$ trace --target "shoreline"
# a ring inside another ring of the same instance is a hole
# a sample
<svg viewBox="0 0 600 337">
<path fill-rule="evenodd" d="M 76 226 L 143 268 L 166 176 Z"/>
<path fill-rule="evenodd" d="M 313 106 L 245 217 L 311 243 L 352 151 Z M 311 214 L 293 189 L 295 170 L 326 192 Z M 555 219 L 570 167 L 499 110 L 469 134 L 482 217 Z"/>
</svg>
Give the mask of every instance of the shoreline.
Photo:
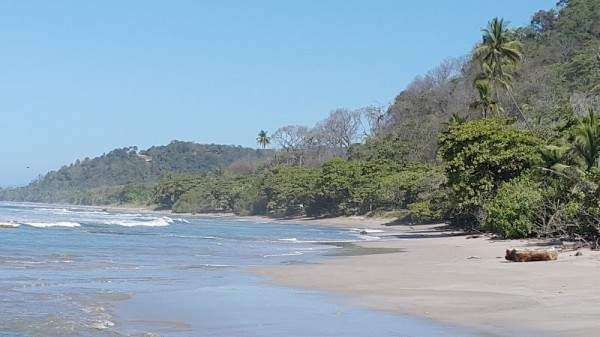
<svg viewBox="0 0 600 337">
<path fill-rule="evenodd" d="M 483 335 L 504 336 L 591 336 L 597 334 L 600 324 L 597 320 L 599 295 L 596 290 L 600 269 L 600 252 L 582 248 L 583 256 L 575 256 L 575 251 L 560 252 L 558 261 L 518 263 L 504 261 L 505 250 L 509 248 L 540 248 L 544 243 L 539 240 L 492 240 L 484 236 L 458 236 L 446 231 L 436 232 L 434 225 L 416 225 L 393 228 L 395 240 L 385 240 L 356 243 L 365 251 L 376 249 L 388 251 L 381 254 L 365 254 L 327 257 L 315 264 L 275 266 L 251 268 L 250 271 L 267 277 L 270 284 L 323 291 L 348 295 L 354 304 L 377 310 L 388 311 L 465 327 Z"/>
<path fill-rule="evenodd" d="M 256 216 L 245 217 L 232 214 L 183 214 L 151 210 L 140 207 L 94 207 L 115 212 L 135 212 L 203 218 L 243 219 L 255 221 L 365 229 L 369 236 L 378 236 L 381 240 L 354 243 L 350 254 L 332 254 L 310 264 L 291 264 L 272 266 L 248 267 L 246 271 L 266 277 L 265 283 L 280 286 L 329 292 L 344 295 L 351 305 L 436 321 L 473 330 L 474 335 L 500 336 L 594 336 L 600 328 L 597 286 L 596 280 L 600 277 L 600 252 L 582 248 L 583 256 L 576 256 L 574 251 L 561 251 L 557 261 L 518 263 L 504 261 L 505 250 L 511 248 L 538 248 L 546 243 L 539 240 L 494 240 L 484 235 L 471 236 L 436 225 L 397 225 L 389 219 L 358 217 L 279 219 Z"/>
<path fill-rule="evenodd" d="M 250 220 L 260 222 L 273 222 L 287 224 L 296 224 L 315 225 L 342 228 L 354 228 L 378 230 L 389 228 L 393 228 L 396 226 L 405 226 L 397 224 L 395 218 L 372 217 L 360 216 L 341 216 L 317 218 L 307 217 L 283 218 L 277 218 L 261 215 L 252 215 L 244 216 L 233 213 L 174 213 L 169 210 L 157 210 L 144 206 L 131 206 L 109 205 L 105 206 L 89 205 L 52 204 L 29 202 L 13 202 L 18 204 L 43 205 L 51 205 L 66 208 L 86 208 L 100 211 L 115 212 L 140 212 L 148 214 L 171 216 L 177 216 L 197 218 L 220 219 L 237 219 Z"/>
<path fill-rule="evenodd" d="M 277 218 L 261 215 L 253 215 L 243 216 L 232 213 L 174 213 L 169 210 L 154 210 L 146 207 L 108 206 L 104 207 L 100 206 L 80 206 L 82 207 L 98 209 L 117 212 L 142 212 L 150 214 L 159 214 L 173 216 L 179 216 L 197 218 L 222 219 L 238 219 L 251 220 L 259 222 L 273 222 L 287 224 L 298 224 L 315 225 L 342 228 L 353 228 L 370 229 L 374 230 L 378 229 L 393 228 L 396 226 L 403 226 L 396 223 L 396 218 L 390 218 L 371 217 L 361 216 L 341 216 L 317 218 L 307 217 L 283 218 Z"/>
</svg>

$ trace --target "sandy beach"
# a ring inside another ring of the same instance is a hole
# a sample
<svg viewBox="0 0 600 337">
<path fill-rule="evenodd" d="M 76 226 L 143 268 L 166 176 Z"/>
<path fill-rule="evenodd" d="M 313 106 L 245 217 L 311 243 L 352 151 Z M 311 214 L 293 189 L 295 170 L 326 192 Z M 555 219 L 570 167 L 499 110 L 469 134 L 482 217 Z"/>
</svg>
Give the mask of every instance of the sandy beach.
<svg viewBox="0 0 600 337">
<path fill-rule="evenodd" d="M 597 290 L 597 280 L 600 276 L 600 251 L 580 250 L 582 256 L 575 256 L 575 250 L 561 250 L 557 261 L 519 263 L 509 262 L 503 259 L 507 248 L 548 248 L 547 243 L 539 240 L 496 240 L 484 235 L 473 237 L 441 225 L 400 225 L 389 220 L 356 216 L 320 219 L 305 218 L 284 220 L 261 217 L 238 217 L 255 221 L 342 227 L 365 230 L 368 237 L 381 239 L 345 246 L 337 251 L 341 253 L 309 264 L 286 264 L 264 267 L 253 267 L 250 271 L 266 276 L 269 282 L 278 285 L 345 294 L 350 304 L 374 309 L 430 319 L 441 322 L 465 327 L 477 336 L 596 336 L 600 328 L 600 294 Z M 239 218 L 231 214 L 198 214 L 189 216 L 208 218 Z M 109 211 L 130 211 L 151 212 L 143 208 L 122 208 L 110 207 Z M 152 212 L 172 216 L 171 212 Z"/>
<path fill-rule="evenodd" d="M 354 304 L 376 309 L 423 317 L 466 327 L 484 336 L 596 336 L 600 327 L 599 293 L 597 289 L 597 280 L 600 276 L 600 252 L 585 250 L 578 257 L 573 250 L 561 252 L 557 261 L 520 263 L 508 262 L 504 258 L 506 248 L 540 248 L 543 242 L 532 240 L 494 240 L 484 236 L 473 238 L 449 231 L 440 231 L 433 225 L 411 226 L 385 226 L 383 220 L 338 218 L 325 220 L 303 220 L 309 223 L 358 228 L 366 228 L 370 235 L 382 236 L 382 240 L 359 244 L 359 255 L 330 257 L 317 264 L 263 267 L 252 270 L 266 276 L 275 284 L 347 294 Z"/>
<path fill-rule="evenodd" d="M 600 294 L 597 290 L 597 280 L 600 276 L 600 252 L 580 248 L 581 256 L 575 256 L 576 251 L 556 245 L 560 253 L 557 261 L 519 263 L 509 262 L 503 259 L 507 248 L 525 248 L 529 249 L 552 248 L 546 242 L 538 240 L 496 240 L 484 235 L 474 238 L 442 225 L 400 225 L 389 219 L 357 217 L 274 219 L 260 216 L 240 217 L 233 214 L 186 214 L 190 216 L 209 218 L 242 218 L 255 221 L 355 228 L 367 231 L 368 236 L 381 238 L 345 248 L 340 256 L 329 257 L 315 264 L 297 265 L 252 268 L 252 272 L 267 276 L 270 282 L 278 285 L 340 293 L 346 295 L 354 305 L 431 319 L 468 328 L 478 335 L 491 336 L 596 336 L 600 327 Z"/>
</svg>

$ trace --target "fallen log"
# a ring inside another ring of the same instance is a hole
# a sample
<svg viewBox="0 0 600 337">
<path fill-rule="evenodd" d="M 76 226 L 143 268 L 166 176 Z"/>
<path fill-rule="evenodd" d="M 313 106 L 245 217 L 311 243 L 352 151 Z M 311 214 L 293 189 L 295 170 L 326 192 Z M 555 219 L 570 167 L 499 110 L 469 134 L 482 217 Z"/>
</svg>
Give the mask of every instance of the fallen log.
<svg viewBox="0 0 600 337">
<path fill-rule="evenodd" d="M 509 261 L 518 262 L 544 261 L 557 260 L 558 253 L 555 249 L 545 250 L 521 250 L 513 249 L 511 250 L 507 249 L 505 258 Z"/>
</svg>

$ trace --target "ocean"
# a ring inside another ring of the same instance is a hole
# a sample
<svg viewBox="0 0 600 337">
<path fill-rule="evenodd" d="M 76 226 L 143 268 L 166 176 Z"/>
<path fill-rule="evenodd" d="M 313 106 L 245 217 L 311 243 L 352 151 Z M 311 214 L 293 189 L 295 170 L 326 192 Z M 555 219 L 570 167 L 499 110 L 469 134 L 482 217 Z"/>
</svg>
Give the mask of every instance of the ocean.
<svg viewBox="0 0 600 337">
<path fill-rule="evenodd" d="M 360 230 L 231 218 L 207 218 L 92 208 L 35 204 L 0 203 L 0 224 L 11 224 L 15 228 L 0 228 L 0 336 L 278 336 L 468 336 L 464 330 L 430 321 L 362 308 L 349 304 L 354 302 L 340 295 L 270 285 L 265 278 L 248 272 L 248 268 L 254 266 L 316 263 L 339 248 L 329 242 L 354 242 L 372 238 L 359 235 Z"/>
</svg>

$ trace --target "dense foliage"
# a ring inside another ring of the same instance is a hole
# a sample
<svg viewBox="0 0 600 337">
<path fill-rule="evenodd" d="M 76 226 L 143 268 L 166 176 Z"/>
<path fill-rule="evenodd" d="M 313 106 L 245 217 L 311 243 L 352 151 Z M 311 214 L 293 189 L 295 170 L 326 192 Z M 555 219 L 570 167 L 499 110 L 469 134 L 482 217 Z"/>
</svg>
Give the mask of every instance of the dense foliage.
<svg viewBox="0 0 600 337">
<path fill-rule="evenodd" d="M 542 201 L 542 192 L 536 182 L 525 175 L 500 184 L 496 197 L 486 204 L 487 216 L 485 220 L 488 229 L 501 235 L 506 238 L 519 238 L 529 236 L 534 232 L 535 224 L 535 213 L 538 212 Z"/>
<path fill-rule="evenodd" d="M 228 212 L 277 216 L 327 216 L 365 214 L 386 215 L 412 222 L 448 219 L 454 224 L 476 230 L 488 230 L 507 238 L 530 236 L 557 236 L 582 239 L 596 245 L 600 240 L 600 122 L 596 114 L 600 109 L 600 0 L 560 0 L 555 8 L 534 13 L 529 26 L 511 29 L 502 18 L 492 18 L 482 32 L 482 40 L 467 56 L 447 59 L 427 73 L 414 79 L 389 107 L 371 106 L 354 110 L 336 109 L 313 127 L 293 125 L 283 126 L 271 134 L 261 129 L 255 140 L 262 150 L 179 142 L 138 152 L 136 148 L 119 149 L 95 159 L 86 159 L 49 173 L 24 188 L 1 191 L 3 199 L 86 204 L 150 203 L 175 212 Z"/>
<path fill-rule="evenodd" d="M 114 150 L 97 158 L 80 160 L 38 178 L 25 187 L 0 191 L 0 197 L 7 200 L 80 204 L 112 204 L 121 203 L 146 204 L 151 200 L 152 190 L 157 181 L 166 175 L 183 173 L 200 174 L 217 169 L 225 169 L 238 163 L 248 162 L 253 167 L 265 158 L 268 151 L 258 150 L 236 146 L 195 144 L 191 142 L 174 141 L 165 146 L 157 146 L 138 152 L 137 146 Z"/>
<path fill-rule="evenodd" d="M 480 206 L 484 204 L 487 198 L 493 198 L 500 183 L 507 181 L 519 175 L 536 162 L 540 140 L 532 136 L 526 131 L 516 129 L 507 125 L 508 119 L 484 119 L 465 123 L 451 125 L 448 130 L 440 135 L 440 156 L 445 162 L 444 168 L 448 178 L 448 186 L 452 189 L 454 198 L 458 207 Z"/>
</svg>

